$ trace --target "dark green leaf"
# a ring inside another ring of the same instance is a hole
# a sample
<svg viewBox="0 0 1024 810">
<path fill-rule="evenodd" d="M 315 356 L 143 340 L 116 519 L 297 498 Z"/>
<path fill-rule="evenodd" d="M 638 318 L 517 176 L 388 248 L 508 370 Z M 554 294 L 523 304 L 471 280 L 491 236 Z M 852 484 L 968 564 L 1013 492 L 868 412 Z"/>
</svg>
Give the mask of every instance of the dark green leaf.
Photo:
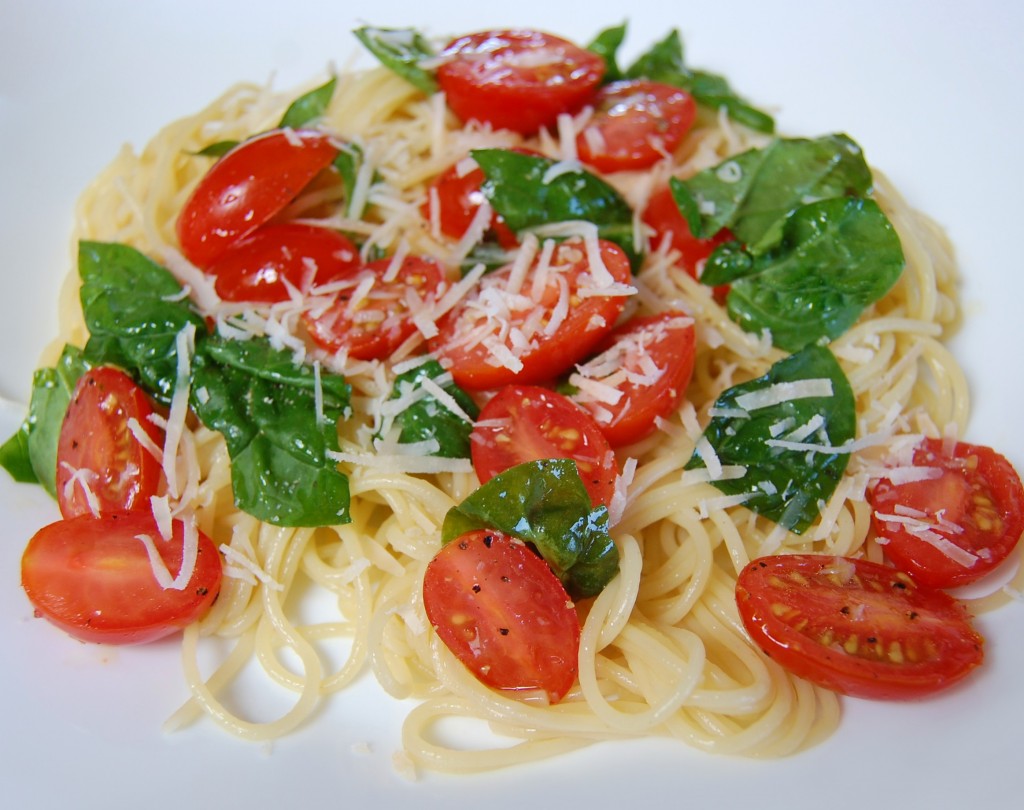
<svg viewBox="0 0 1024 810">
<path fill-rule="evenodd" d="M 364 162 L 364 152 L 358 144 L 348 142 L 342 146 L 333 162 L 335 168 L 341 177 L 347 203 L 346 213 L 351 218 L 360 219 L 364 212 L 365 205 L 357 208 L 353 205 L 354 197 L 354 190 L 356 186 L 359 172 Z M 372 182 L 376 182 L 379 178 L 375 175 Z"/>
<path fill-rule="evenodd" d="M 745 474 L 739 478 L 711 482 L 726 495 L 747 494 L 745 506 L 795 532 L 802 533 L 810 526 L 832 494 L 846 469 L 850 454 L 840 448 L 855 437 L 856 427 L 855 401 L 851 386 L 828 348 L 814 345 L 779 361 L 762 377 L 729 389 L 714 402 L 717 410 L 739 414 L 713 417 L 704 434 L 722 465 L 745 467 Z M 833 395 L 802 397 L 759 408 L 745 406 L 744 396 L 779 384 L 828 379 Z M 792 431 L 821 422 L 811 434 L 797 442 L 820 446 L 819 450 L 787 448 L 773 443 L 788 441 L 787 437 Z M 687 465 L 687 470 L 706 467 L 705 460 L 696 452 Z"/>
<path fill-rule="evenodd" d="M 225 155 L 240 143 L 240 141 L 234 140 L 226 140 L 213 143 L 194 153 L 197 156 L 219 158 Z"/>
<path fill-rule="evenodd" d="M 328 107 L 337 83 L 337 79 L 332 77 L 329 81 L 301 96 L 291 103 L 279 123 L 279 127 L 297 129 L 309 125 L 323 116 Z"/>
<path fill-rule="evenodd" d="M 30 429 L 26 420 L 19 428 L 0 448 L 0 464 L 11 476 L 16 481 L 22 483 L 41 483 L 32 466 L 28 444 Z"/>
<path fill-rule="evenodd" d="M 600 31 L 586 48 L 604 59 L 606 68 L 603 80 L 605 83 L 620 80 L 624 76 L 617 62 L 618 49 L 624 41 L 628 26 L 624 23 L 617 26 L 610 27 Z"/>
<path fill-rule="evenodd" d="M 618 572 L 618 551 L 608 534 L 607 509 L 603 506 L 592 508 L 590 498 L 580 478 L 575 461 L 568 459 L 548 459 L 521 464 L 495 476 L 447 513 L 442 528 L 442 541 L 447 543 L 468 531 L 481 528 L 498 530 L 532 544 L 563 582 L 572 596 L 580 598 L 597 595 Z"/>
<path fill-rule="evenodd" d="M 433 94 L 438 88 L 433 71 L 421 67 L 420 63 L 435 56 L 434 50 L 426 39 L 415 29 L 394 29 L 363 27 L 354 31 L 355 35 L 372 54 L 385 66 L 428 95 Z"/>
</svg>

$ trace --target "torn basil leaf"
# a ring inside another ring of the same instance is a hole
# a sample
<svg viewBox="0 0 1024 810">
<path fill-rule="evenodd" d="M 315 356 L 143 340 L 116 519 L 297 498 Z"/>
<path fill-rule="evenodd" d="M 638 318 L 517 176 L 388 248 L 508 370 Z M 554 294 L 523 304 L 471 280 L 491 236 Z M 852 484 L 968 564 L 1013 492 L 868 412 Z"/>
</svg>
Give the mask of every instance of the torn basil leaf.
<svg viewBox="0 0 1024 810">
<path fill-rule="evenodd" d="M 421 67 L 420 63 L 435 56 L 434 49 L 422 34 L 411 28 L 398 29 L 378 28 L 364 26 L 353 32 L 358 39 L 383 65 L 408 81 L 420 90 L 428 95 L 435 93 L 438 88 L 433 71 Z"/>
<path fill-rule="evenodd" d="M 279 128 L 286 128 L 299 129 L 312 123 L 323 117 L 329 105 L 337 84 L 337 79 L 333 77 L 322 85 L 304 94 L 292 102 L 286 110 L 279 124 Z"/>
</svg>

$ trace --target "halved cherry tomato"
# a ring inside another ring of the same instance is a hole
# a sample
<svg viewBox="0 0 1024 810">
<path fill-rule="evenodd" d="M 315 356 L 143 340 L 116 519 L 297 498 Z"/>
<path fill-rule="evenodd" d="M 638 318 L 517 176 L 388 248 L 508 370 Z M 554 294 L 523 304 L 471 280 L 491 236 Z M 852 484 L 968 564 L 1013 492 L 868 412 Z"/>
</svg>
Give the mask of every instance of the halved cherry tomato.
<svg viewBox="0 0 1024 810">
<path fill-rule="evenodd" d="M 776 662 L 798 676 L 835 691 L 858 697 L 881 699 L 906 699 L 922 696 L 952 686 L 983 661 L 983 639 L 972 627 L 963 606 L 944 592 L 919 585 L 906 573 L 864 560 L 817 555 L 782 555 L 754 560 L 739 575 L 736 588 L 737 603 L 743 623 L 755 643 Z"/>
<path fill-rule="evenodd" d="M 158 447 L 163 447 L 163 431 L 149 419 L 154 410 L 150 400 L 130 376 L 115 368 L 102 366 L 89 369 L 77 382 L 63 421 L 58 441 L 56 483 L 58 504 L 62 515 L 67 518 L 85 514 L 103 513 L 149 507 L 148 499 L 157 493 L 161 478 L 161 466 L 154 456 L 140 443 L 128 425 L 133 418 Z"/>
<path fill-rule="evenodd" d="M 574 604 L 546 562 L 520 541 L 495 531 L 475 530 L 447 543 L 428 564 L 424 577 L 423 594 L 425 611 L 440 639 L 482 683 L 500 690 L 544 690 L 553 704 L 570 690 L 577 675 L 580 627 Z"/>
<path fill-rule="evenodd" d="M 444 278 L 444 272 L 439 264 L 425 257 L 407 256 L 395 269 L 392 259 L 386 258 L 369 263 L 364 269 L 337 284 L 339 288 L 336 302 L 323 312 L 309 311 L 302 317 L 312 340 L 323 349 L 333 352 L 347 349 L 350 357 L 366 360 L 386 358 L 417 330 L 411 318 L 419 308 L 432 303 Z"/>
<path fill-rule="evenodd" d="M 339 151 L 327 134 L 311 131 L 275 130 L 243 142 L 219 159 L 199 182 L 186 202 L 177 220 L 176 229 L 182 252 L 196 266 L 206 269 L 230 246 L 268 221 L 296 197 L 319 172 L 329 166 Z"/>
<path fill-rule="evenodd" d="M 657 248 L 667 239 L 671 248 L 678 252 L 681 266 L 695 279 L 699 279 L 703 264 L 719 245 L 734 240 L 735 236 L 725 227 L 710 238 L 698 239 L 693 236 L 688 223 L 680 211 L 672 195 L 670 188 L 667 185 L 652 194 L 642 215 L 642 221 L 654 230 L 652 244 Z M 714 288 L 715 299 L 720 302 L 724 301 L 729 289 L 729 285 L 721 285 Z"/>
<path fill-rule="evenodd" d="M 219 554 L 211 539 L 200 531 L 194 571 L 184 589 L 164 588 L 158 583 L 145 546 L 137 535 L 146 535 L 151 538 L 172 579 L 180 572 L 183 557 L 184 523 L 174 520 L 171 540 L 163 540 L 151 510 L 107 513 L 99 517 L 83 515 L 49 524 L 32 537 L 22 557 L 22 585 L 38 613 L 76 638 L 85 641 L 115 644 L 145 643 L 175 632 L 201 617 L 219 594 L 222 572 Z"/>
<path fill-rule="evenodd" d="M 610 505 L 614 493 L 618 471 L 615 456 L 600 429 L 589 413 L 558 392 L 537 386 L 511 385 L 500 390 L 483 408 L 471 434 L 471 452 L 474 468 L 481 483 L 516 465 L 530 461 L 552 458 L 566 458 L 575 460 L 582 480 L 594 504 Z"/>
<path fill-rule="evenodd" d="M 941 439 L 926 439 L 915 449 L 913 466 L 935 468 L 936 477 L 896 484 L 886 480 L 879 481 L 869 495 L 873 510 L 873 523 L 876 534 L 887 541 L 883 548 L 886 557 L 921 583 L 940 588 L 954 587 L 974 582 L 995 568 L 1010 555 L 1024 531 L 1024 487 L 1010 462 L 990 448 L 959 442 L 947 449 Z"/>
<path fill-rule="evenodd" d="M 468 229 L 485 198 L 480 188 L 485 179 L 484 173 L 469 156 L 449 167 L 432 182 L 428 190 L 428 198 L 421 207 L 422 216 L 429 221 L 433 219 L 432 207 L 436 196 L 438 226 L 442 234 L 453 239 L 461 239 Z M 494 211 L 488 226 L 503 249 L 509 250 L 519 245 L 516 236 L 500 216 Z"/>
<path fill-rule="evenodd" d="M 289 300 L 289 285 L 304 293 L 314 286 L 326 284 L 353 274 L 359 266 L 359 251 L 346 236 L 332 229 L 291 222 L 266 224 L 232 245 L 209 266 L 207 273 L 215 278 L 215 289 L 222 300 L 238 302 L 273 303 Z"/>
<path fill-rule="evenodd" d="M 586 356 L 613 327 L 627 298 L 594 278 L 583 242 L 575 238 L 556 245 L 548 264 L 537 258 L 516 290 L 509 288 L 514 264 L 485 275 L 477 288 L 439 322 L 439 334 L 430 340 L 429 346 L 461 387 L 472 390 L 497 388 L 510 383 L 533 384 L 553 379 Z M 628 258 L 618 245 L 600 240 L 601 261 L 616 284 L 625 285 L 632 279 Z"/>
<path fill-rule="evenodd" d="M 599 348 L 601 353 L 580 366 L 569 381 L 578 388 L 573 400 L 593 414 L 598 425 L 613 447 L 637 441 L 655 430 L 655 419 L 673 413 L 683 398 L 694 368 L 696 339 L 693 319 L 681 313 L 666 312 L 657 315 L 631 319 L 612 332 Z"/>
<path fill-rule="evenodd" d="M 576 111 L 590 98 L 604 75 L 605 63 L 601 57 L 562 38 L 541 32 L 528 30 L 499 30 L 469 34 L 451 41 L 441 53 L 442 62 L 437 71 L 437 79 L 451 109 L 464 121 L 474 120 L 527 135 L 554 124 L 561 113 Z"/>
<path fill-rule="evenodd" d="M 674 151 L 689 131 L 696 117 L 696 104 L 690 94 L 678 87 L 646 80 L 622 80 L 603 86 L 592 101 L 594 114 L 577 137 L 577 151 L 582 161 L 604 172 L 647 168 Z"/>
</svg>

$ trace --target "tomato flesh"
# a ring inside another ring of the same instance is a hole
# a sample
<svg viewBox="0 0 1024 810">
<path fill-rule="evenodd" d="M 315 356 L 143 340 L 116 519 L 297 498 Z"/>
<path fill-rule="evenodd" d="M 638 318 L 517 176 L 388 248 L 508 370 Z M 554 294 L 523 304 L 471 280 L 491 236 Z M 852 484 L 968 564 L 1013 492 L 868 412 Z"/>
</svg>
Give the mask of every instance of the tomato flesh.
<svg viewBox="0 0 1024 810">
<path fill-rule="evenodd" d="M 214 277 L 215 289 L 222 300 L 235 302 L 274 303 L 290 300 L 290 287 L 304 294 L 317 285 L 327 284 L 353 274 L 359 266 L 359 252 L 347 237 L 334 230 L 310 225 L 290 222 L 264 225 L 231 246 L 208 268 L 207 273 Z"/>
<path fill-rule="evenodd" d="M 555 391 L 536 386 L 510 385 L 498 392 L 483 408 L 471 435 L 471 452 L 474 468 L 481 483 L 516 465 L 530 461 L 552 458 L 567 458 L 575 460 L 582 480 L 594 504 L 609 505 L 615 493 L 618 470 L 614 454 L 599 427 L 585 410 Z"/>
<path fill-rule="evenodd" d="M 471 158 L 465 158 L 470 166 L 462 161 L 452 165 L 432 182 L 428 191 L 428 198 L 421 208 L 421 215 L 430 222 L 437 221 L 437 226 L 441 233 L 452 239 L 461 239 L 467 232 L 485 198 L 480 188 L 485 179 L 484 173 Z M 488 227 L 500 245 L 507 250 L 514 249 L 519 243 L 514 233 L 496 212 L 492 212 Z"/>
<path fill-rule="evenodd" d="M 466 533 L 443 547 L 426 567 L 423 589 L 424 606 L 429 620 L 443 643 L 482 683 L 499 690 L 544 690 L 552 704 L 562 699 L 572 686 L 577 675 L 580 627 L 575 608 L 564 588 L 545 561 L 520 542 L 499 532 L 479 530 Z"/>
<path fill-rule="evenodd" d="M 63 517 L 148 507 L 150 496 L 157 494 L 161 479 L 161 467 L 157 460 L 139 441 L 128 425 L 133 419 L 158 448 L 163 446 L 163 431 L 150 420 L 155 411 L 148 397 L 130 376 L 115 368 L 103 366 L 88 370 L 76 383 L 58 438 L 56 482 L 58 506 Z"/>
<path fill-rule="evenodd" d="M 590 411 L 610 444 L 615 447 L 638 441 L 654 431 L 657 417 L 665 417 L 674 412 L 683 398 L 694 368 L 696 336 L 693 319 L 681 313 L 668 312 L 657 315 L 632 319 L 613 331 L 604 343 L 600 354 L 580 366 L 578 373 L 569 379 L 581 388 L 574 398 L 579 405 Z M 618 399 L 613 402 L 605 394 L 591 395 L 583 386 L 587 381 L 617 392 Z"/>
<path fill-rule="evenodd" d="M 328 167 L 337 155 L 338 149 L 328 135 L 319 132 L 275 130 L 242 143 L 220 158 L 200 180 L 183 207 L 176 224 L 176 230 L 183 255 L 199 268 L 206 269 L 232 245 L 270 220 L 300 193 L 320 171 Z"/>
<path fill-rule="evenodd" d="M 1008 460 L 990 448 L 961 442 L 948 447 L 940 439 L 925 439 L 914 452 L 914 466 L 933 468 L 937 476 L 898 484 L 880 480 L 869 495 L 873 510 L 873 523 L 876 534 L 886 540 L 882 550 L 890 561 L 922 583 L 939 588 L 957 587 L 974 582 L 993 570 L 1007 558 L 1019 542 L 1024 531 L 1024 488 L 1018 475 Z"/>
<path fill-rule="evenodd" d="M 577 110 L 591 97 L 604 75 L 605 63 L 601 57 L 562 38 L 541 32 L 528 30 L 480 31 L 460 37 L 448 44 L 441 54 L 443 62 L 437 69 L 437 80 L 451 108 L 462 121 L 475 121 L 527 135 L 554 124 L 559 114 Z"/>
<path fill-rule="evenodd" d="M 386 359 L 406 340 L 415 333 L 416 327 L 412 319 L 418 309 L 432 304 L 444 279 L 444 272 L 439 264 L 425 257 L 407 256 L 395 267 L 392 259 L 386 258 L 372 262 L 340 283 L 335 302 L 322 311 L 311 310 L 304 313 L 303 320 L 311 339 L 320 347 L 332 352 L 347 350 L 350 357 L 363 360 Z"/>
<path fill-rule="evenodd" d="M 945 592 L 919 585 L 906 573 L 864 560 L 816 555 L 783 555 L 753 560 L 739 575 L 736 587 L 737 604 L 743 623 L 754 642 L 774 660 L 797 676 L 850 696 L 879 699 L 909 699 L 940 691 L 963 679 L 983 661 L 983 639 L 972 627 L 963 606 Z"/>
<path fill-rule="evenodd" d="M 201 617 L 219 594 L 222 573 L 219 555 L 212 541 L 200 531 L 195 570 L 182 590 L 161 587 L 154 574 L 145 546 L 136 535 L 149 535 L 172 577 L 180 571 L 183 555 L 184 524 L 174 521 L 171 541 L 161 539 L 155 518 L 149 510 L 107 513 L 99 517 L 83 515 L 49 524 L 32 537 L 22 557 L 22 585 L 38 613 L 71 635 L 83 641 L 114 644 L 136 644 L 152 641 L 177 631 Z"/>
<path fill-rule="evenodd" d="M 696 117 L 696 105 L 691 95 L 681 88 L 646 80 L 622 80 L 603 86 L 592 101 L 595 113 L 577 137 L 577 150 L 581 160 L 603 172 L 645 169 L 674 152 L 690 129 Z"/>
<path fill-rule="evenodd" d="M 509 289 L 514 264 L 485 275 L 477 289 L 440 320 L 438 333 L 428 345 L 461 387 L 471 390 L 496 389 L 510 383 L 533 384 L 551 380 L 588 355 L 610 330 L 625 306 L 625 295 L 599 293 L 605 287 L 594 287 L 595 294 L 580 296 L 583 287 L 595 284 L 583 242 L 573 239 L 558 244 L 540 279 L 541 259 L 537 258 L 515 293 Z M 616 284 L 625 285 L 632 279 L 628 258 L 618 245 L 600 240 L 601 260 Z"/>
</svg>

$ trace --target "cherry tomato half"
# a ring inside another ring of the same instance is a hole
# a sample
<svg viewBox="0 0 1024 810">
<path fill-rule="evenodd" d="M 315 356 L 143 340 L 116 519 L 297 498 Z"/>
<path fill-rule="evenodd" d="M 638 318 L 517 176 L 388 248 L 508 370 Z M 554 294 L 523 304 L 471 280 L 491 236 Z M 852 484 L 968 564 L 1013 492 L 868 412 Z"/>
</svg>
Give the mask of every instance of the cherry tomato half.
<svg viewBox="0 0 1024 810">
<path fill-rule="evenodd" d="M 485 275 L 477 288 L 439 322 L 439 334 L 430 340 L 430 349 L 451 372 L 457 384 L 470 391 L 497 388 L 513 382 L 529 384 L 552 380 L 589 354 L 598 342 L 612 329 L 627 300 L 623 295 L 601 292 L 609 287 L 596 283 L 582 240 L 572 239 L 555 246 L 550 262 L 543 265 L 538 256 L 516 292 L 509 287 L 514 264 Z M 629 284 L 632 274 L 627 256 L 616 244 L 600 241 L 600 259 L 616 284 Z"/>
<path fill-rule="evenodd" d="M 614 454 L 600 429 L 588 412 L 557 392 L 537 386 L 510 385 L 500 390 L 483 408 L 471 435 L 471 452 L 474 468 L 481 483 L 516 465 L 530 461 L 552 458 L 567 458 L 575 460 L 582 480 L 594 504 L 610 505 L 614 493 L 618 470 Z"/>
<path fill-rule="evenodd" d="M 582 365 L 569 381 L 578 387 L 573 400 L 593 414 L 598 425 L 613 447 L 637 441 L 651 433 L 656 427 L 655 419 L 672 414 L 683 398 L 694 368 L 696 339 L 693 319 L 681 313 L 667 312 L 657 315 L 631 319 L 613 331 L 601 345 L 599 354 Z"/>
<path fill-rule="evenodd" d="M 580 627 L 575 608 L 564 588 L 545 561 L 520 541 L 495 531 L 479 530 L 466 533 L 445 545 L 429 563 L 424 576 L 423 597 L 427 615 L 439 638 L 482 683 L 500 690 L 544 690 L 552 703 L 561 700 L 573 685 L 577 674 Z"/>
<path fill-rule="evenodd" d="M 906 699 L 926 695 L 953 685 L 983 661 L 983 639 L 972 627 L 963 606 L 944 592 L 919 585 L 906 573 L 864 560 L 817 555 L 782 555 L 754 560 L 739 575 L 736 588 L 737 603 L 743 623 L 755 643 L 776 662 L 798 676 L 835 691 L 857 697 L 880 699 Z"/>
<path fill-rule="evenodd" d="M 440 265 L 429 258 L 408 255 L 395 269 L 391 258 L 384 258 L 370 263 L 357 273 L 338 283 L 340 289 L 335 303 L 323 312 L 307 311 L 302 317 L 312 340 L 323 349 L 334 352 L 346 349 L 351 357 L 364 360 L 387 358 L 417 330 L 411 318 L 418 309 L 432 304 L 444 279 L 444 272 Z"/>
<path fill-rule="evenodd" d="M 164 445 L 163 431 L 149 420 L 154 411 L 151 401 L 130 376 L 115 368 L 102 366 L 88 370 L 79 380 L 72 394 L 58 440 L 56 482 L 58 506 L 65 519 L 82 514 L 102 513 L 139 508 L 149 509 L 149 497 L 157 493 L 161 478 L 161 466 L 154 456 L 141 444 L 128 425 L 133 418 L 158 448 Z"/>
<path fill-rule="evenodd" d="M 674 152 L 690 129 L 696 117 L 696 105 L 691 95 L 684 90 L 670 85 L 644 80 L 622 80 L 603 86 L 593 100 L 594 114 L 577 137 L 577 150 L 581 160 L 603 172 L 645 169 Z"/>
<path fill-rule="evenodd" d="M 433 218 L 432 206 L 436 204 L 438 225 L 440 232 L 451 239 L 461 239 L 468 230 L 485 198 L 480 188 L 485 179 L 484 173 L 470 157 L 449 167 L 432 182 L 428 190 L 428 198 L 421 208 L 422 216 L 430 222 Z M 497 213 L 493 212 L 488 226 L 501 246 L 509 250 L 519 245 L 516 236 Z"/>
<path fill-rule="evenodd" d="M 590 98 L 603 77 L 605 64 L 601 57 L 562 38 L 541 32 L 528 30 L 502 30 L 473 33 L 455 39 L 442 51 L 441 58 L 445 60 L 437 69 L 437 79 L 451 109 L 464 121 L 474 120 L 527 135 L 554 124 L 559 114 L 577 110 Z"/>
<path fill-rule="evenodd" d="M 22 585 L 38 613 L 76 638 L 84 641 L 117 644 L 145 643 L 175 632 L 201 617 L 219 594 L 222 573 L 220 557 L 212 541 L 200 531 L 195 570 L 184 589 L 163 588 L 156 580 L 145 545 L 136 536 L 149 535 L 172 578 L 180 571 L 183 555 L 184 523 L 174 521 L 171 541 L 162 539 L 151 511 L 141 509 L 128 512 L 111 512 L 98 517 L 83 515 L 49 524 L 32 537 L 22 557 Z"/>
<path fill-rule="evenodd" d="M 974 582 L 995 568 L 1009 556 L 1024 532 L 1024 488 L 1019 477 L 1009 461 L 988 447 L 958 442 L 947 452 L 941 439 L 925 439 L 914 452 L 914 466 L 935 468 L 937 477 L 897 484 L 881 479 L 869 494 L 873 510 L 873 523 L 876 534 L 885 538 L 884 553 L 891 562 L 923 584 L 939 588 L 948 588 Z"/>
<path fill-rule="evenodd" d="M 175 226 L 183 254 L 196 266 L 206 269 L 230 246 L 268 221 L 296 197 L 319 172 L 331 164 L 339 151 L 326 134 L 312 131 L 275 130 L 243 142 L 219 159 L 201 179 L 184 205 Z"/>
<path fill-rule="evenodd" d="M 298 223 L 289 222 L 264 225 L 232 245 L 211 264 L 206 272 L 215 278 L 215 288 L 221 299 L 236 302 L 275 303 L 289 300 L 289 285 L 304 294 L 317 285 L 327 284 L 352 274 L 359 266 L 359 252 L 347 237 L 331 229 Z"/>
</svg>

